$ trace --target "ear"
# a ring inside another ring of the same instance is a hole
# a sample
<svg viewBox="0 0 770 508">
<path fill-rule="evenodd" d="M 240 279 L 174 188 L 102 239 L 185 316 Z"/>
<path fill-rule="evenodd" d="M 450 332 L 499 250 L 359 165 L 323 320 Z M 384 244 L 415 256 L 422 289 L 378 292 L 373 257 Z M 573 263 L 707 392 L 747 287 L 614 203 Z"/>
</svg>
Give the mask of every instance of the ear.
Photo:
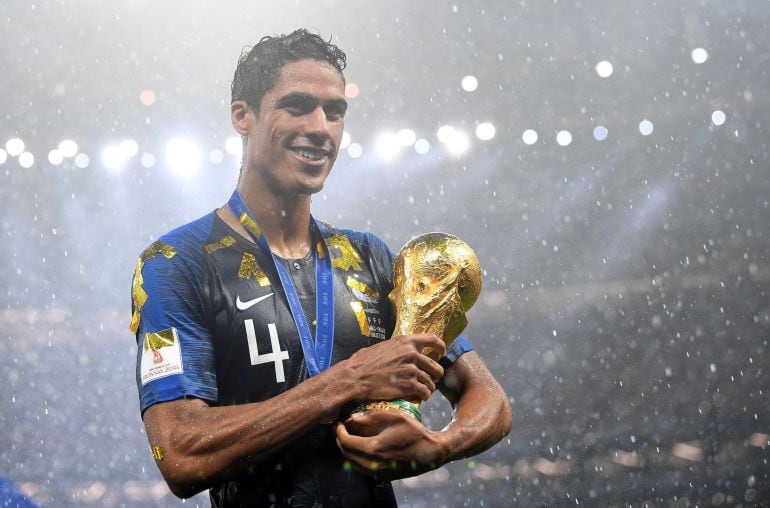
<svg viewBox="0 0 770 508">
<path fill-rule="evenodd" d="M 235 131 L 243 136 L 248 134 L 249 129 L 254 119 L 254 115 L 250 106 L 244 101 L 239 100 L 231 102 L 231 122 Z"/>
</svg>

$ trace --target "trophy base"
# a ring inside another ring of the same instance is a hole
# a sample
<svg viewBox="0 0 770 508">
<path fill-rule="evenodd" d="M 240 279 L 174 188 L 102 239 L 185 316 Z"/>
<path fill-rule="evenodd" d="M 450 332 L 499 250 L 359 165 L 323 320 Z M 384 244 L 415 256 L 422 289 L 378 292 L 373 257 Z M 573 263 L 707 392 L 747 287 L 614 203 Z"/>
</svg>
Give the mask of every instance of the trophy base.
<svg viewBox="0 0 770 508">
<path fill-rule="evenodd" d="M 419 405 L 415 403 L 401 399 L 394 399 L 396 400 L 378 401 L 371 401 L 360 405 L 351 413 L 354 414 L 365 413 L 372 410 L 378 410 L 382 409 L 387 410 L 399 410 L 407 414 L 419 422 L 422 422 L 422 417 L 419 409 Z"/>
</svg>

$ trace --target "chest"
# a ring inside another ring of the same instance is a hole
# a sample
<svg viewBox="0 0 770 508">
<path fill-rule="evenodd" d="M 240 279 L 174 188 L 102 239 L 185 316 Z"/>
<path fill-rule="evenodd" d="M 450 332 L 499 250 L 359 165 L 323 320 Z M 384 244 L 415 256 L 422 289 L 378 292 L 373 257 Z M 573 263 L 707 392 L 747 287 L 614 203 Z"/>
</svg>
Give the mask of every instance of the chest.
<svg viewBox="0 0 770 508">
<path fill-rule="evenodd" d="M 234 404 L 259 401 L 272 397 L 301 382 L 309 375 L 300 336 L 285 287 L 278 275 L 273 260 L 264 256 L 257 250 L 232 250 L 225 256 L 219 256 L 210 276 L 211 323 L 220 404 Z M 387 297 L 390 288 L 377 279 L 367 263 L 361 263 L 354 269 L 332 268 L 332 294 L 333 337 L 331 345 L 331 364 L 347 358 L 360 349 L 390 337 L 393 330 L 393 317 Z M 281 261 L 302 309 L 293 309 L 302 313 L 315 340 L 317 315 L 316 269 L 314 258 Z"/>
</svg>

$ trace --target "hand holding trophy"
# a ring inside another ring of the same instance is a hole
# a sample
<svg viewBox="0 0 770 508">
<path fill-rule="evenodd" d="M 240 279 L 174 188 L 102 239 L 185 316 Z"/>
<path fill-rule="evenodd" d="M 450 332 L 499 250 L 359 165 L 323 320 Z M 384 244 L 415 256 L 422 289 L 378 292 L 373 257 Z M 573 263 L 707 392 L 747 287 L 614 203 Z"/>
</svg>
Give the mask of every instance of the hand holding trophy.
<svg viewBox="0 0 770 508">
<path fill-rule="evenodd" d="M 448 348 L 467 325 L 466 313 L 476 301 L 481 289 L 481 271 L 476 254 L 465 242 L 450 234 L 433 232 L 421 235 L 408 242 L 399 252 L 394 261 L 394 287 L 388 296 L 396 312 L 394 336 L 425 333 L 432 333 L 442 339 Z M 353 413 L 361 413 L 376 409 L 399 409 L 421 422 L 418 401 L 398 400 L 388 401 L 372 401 L 359 406 Z M 421 352 L 436 360 L 435 354 L 430 347 Z"/>
</svg>

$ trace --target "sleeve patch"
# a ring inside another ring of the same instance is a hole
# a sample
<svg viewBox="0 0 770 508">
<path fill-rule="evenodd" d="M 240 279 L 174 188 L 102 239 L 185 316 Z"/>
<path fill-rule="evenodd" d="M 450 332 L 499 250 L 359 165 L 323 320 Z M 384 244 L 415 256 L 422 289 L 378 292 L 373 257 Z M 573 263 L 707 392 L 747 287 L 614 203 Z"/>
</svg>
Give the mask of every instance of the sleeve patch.
<svg viewBox="0 0 770 508">
<path fill-rule="evenodd" d="M 153 380 L 176 374 L 184 373 L 182 362 L 181 349 L 176 328 L 170 328 L 159 332 L 149 332 L 145 334 L 141 357 L 141 382 L 143 386 Z"/>
</svg>

